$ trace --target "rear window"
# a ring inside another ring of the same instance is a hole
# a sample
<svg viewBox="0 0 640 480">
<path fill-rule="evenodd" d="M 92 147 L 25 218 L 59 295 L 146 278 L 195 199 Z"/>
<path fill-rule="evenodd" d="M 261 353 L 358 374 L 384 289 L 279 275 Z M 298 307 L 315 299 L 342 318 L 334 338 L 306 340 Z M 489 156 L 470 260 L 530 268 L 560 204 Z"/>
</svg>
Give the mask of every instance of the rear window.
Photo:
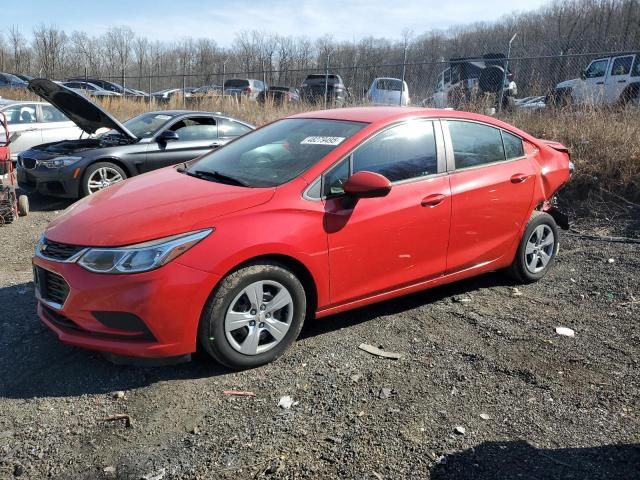
<svg viewBox="0 0 640 480">
<path fill-rule="evenodd" d="M 203 157 L 191 165 L 189 171 L 209 171 L 236 178 L 252 187 L 272 187 L 286 183 L 308 169 L 365 126 L 365 123 L 322 119 L 285 119 L 273 123 L 239 138 L 225 146 Z"/>
<path fill-rule="evenodd" d="M 340 78 L 336 75 L 330 75 L 326 76 L 323 74 L 311 74 L 313 75 L 308 75 L 306 79 L 305 78 L 305 83 L 310 84 L 316 84 L 325 82 L 325 76 L 328 83 L 341 83 Z"/>
<path fill-rule="evenodd" d="M 229 79 L 231 80 L 226 80 L 224 83 L 224 87 L 227 88 L 242 88 L 247 87 L 249 86 L 249 82 L 248 80 L 236 79 Z"/>
<path fill-rule="evenodd" d="M 401 80 L 393 79 L 379 79 L 376 84 L 376 88 L 380 90 L 401 91 L 402 87 L 402 83 Z"/>
</svg>

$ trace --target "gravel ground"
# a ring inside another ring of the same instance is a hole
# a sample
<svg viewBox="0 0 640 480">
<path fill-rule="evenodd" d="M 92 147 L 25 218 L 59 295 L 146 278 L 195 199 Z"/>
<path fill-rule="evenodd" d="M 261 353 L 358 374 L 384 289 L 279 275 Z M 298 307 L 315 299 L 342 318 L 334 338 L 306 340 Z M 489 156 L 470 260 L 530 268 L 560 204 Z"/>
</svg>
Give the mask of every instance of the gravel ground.
<svg viewBox="0 0 640 480">
<path fill-rule="evenodd" d="M 0 232 L 0 477 L 75 479 L 304 479 L 342 478 L 365 479 L 640 479 L 640 370 L 639 291 L 640 244 L 594 242 L 565 234 L 556 266 L 541 283 L 519 287 L 496 273 L 306 324 L 301 338 L 283 358 L 270 365 L 246 372 L 230 372 L 201 355 L 185 366 L 138 368 L 111 365 L 99 354 L 62 345 L 36 318 L 29 259 L 40 231 L 65 203 L 35 198 L 37 211 Z M 628 206 L 608 205 L 578 220 L 575 229 L 586 233 L 638 236 L 640 212 Z M 357 348 L 363 342 L 403 354 L 400 360 L 381 359 Z M 255 397 L 232 397 L 222 393 L 229 389 L 255 392 Z M 575 339 L 556 335 L 557 325 L 575 329 Z M 297 401 L 287 410 L 277 406 L 282 395 Z M 132 422 L 103 420 L 117 414 L 129 415 Z"/>
</svg>

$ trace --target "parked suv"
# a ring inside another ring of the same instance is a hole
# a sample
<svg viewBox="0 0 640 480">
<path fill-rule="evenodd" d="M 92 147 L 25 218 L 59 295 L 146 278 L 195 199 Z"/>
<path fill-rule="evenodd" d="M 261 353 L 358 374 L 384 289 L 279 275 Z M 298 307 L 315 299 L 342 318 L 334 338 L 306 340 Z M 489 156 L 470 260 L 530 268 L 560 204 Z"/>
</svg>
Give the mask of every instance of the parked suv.
<svg viewBox="0 0 640 480">
<path fill-rule="evenodd" d="M 301 85 L 300 90 L 301 98 L 307 102 L 321 103 L 324 101 L 325 91 L 325 84 L 327 93 L 327 101 L 328 105 L 338 106 L 342 106 L 346 104 L 349 98 L 349 93 L 340 75 L 332 74 L 310 74 L 305 79 Z"/>
<path fill-rule="evenodd" d="M 468 102 L 473 98 L 486 93 L 499 95 L 502 90 L 503 108 L 511 105 L 517 93 L 517 86 L 510 71 L 505 75 L 504 65 L 507 58 L 502 54 L 490 53 L 477 57 L 462 57 L 450 59 L 450 67 L 441 72 L 438 78 L 438 82 L 433 95 L 422 102 L 424 106 L 429 106 L 437 108 L 459 108 L 461 104 Z"/>
<path fill-rule="evenodd" d="M 550 100 L 553 102 L 562 104 L 571 103 L 597 105 L 608 105 L 634 103 L 640 106 L 640 53 L 636 52 L 607 57 L 603 57 L 593 60 L 581 74 L 580 78 L 568 80 L 560 83 L 556 86 Z"/>
<path fill-rule="evenodd" d="M 224 94 L 234 96 L 238 98 L 245 98 L 252 101 L 257 101 L 258 95 L 267 89 L 267 87 L 263 81 L 254 79 L 229 79 L 224 82 Z"/>
</svg>

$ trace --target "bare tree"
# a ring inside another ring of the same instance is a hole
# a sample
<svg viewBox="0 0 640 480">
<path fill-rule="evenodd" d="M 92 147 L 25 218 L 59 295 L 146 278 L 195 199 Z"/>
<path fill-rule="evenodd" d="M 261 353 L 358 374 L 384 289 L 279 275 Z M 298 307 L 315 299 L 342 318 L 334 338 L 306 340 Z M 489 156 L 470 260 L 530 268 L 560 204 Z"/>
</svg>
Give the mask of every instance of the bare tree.
<svg viewBox="0 0 640 480">
<path fill-rule="evenodd" d="M 56 78 L 56 74 L 62 70 L 65 49 L 68 41 L 66 33 L 52 25 L 48 26 L 42 24 L 35 28 L 33 34 L 33 46 L 37 62 L 41 66 L 38 75 L 50 78 Z"/>
</svg>

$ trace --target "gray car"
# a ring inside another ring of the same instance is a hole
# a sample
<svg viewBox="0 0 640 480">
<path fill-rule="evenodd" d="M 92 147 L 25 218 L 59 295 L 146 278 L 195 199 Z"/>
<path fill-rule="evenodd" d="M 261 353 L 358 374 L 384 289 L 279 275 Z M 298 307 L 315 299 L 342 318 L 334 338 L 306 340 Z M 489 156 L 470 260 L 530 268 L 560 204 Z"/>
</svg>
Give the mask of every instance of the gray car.
<svg viewBox="0 0 640 480">
<path fill-rule="evenodd" d="M 132 176 L 171 165 L 188 161 L 223 145 L 255 128 L 251 125 L 218 113 L 180 110 L 150 112 L 142 114 L 122 123 L 85 97 L 63 86 L 45 79 L 35 79 L 29 83 L 29 89 L 54 105 L 63 112 L 86 133 L 93 134 L 102 129 L 108 130 L 95 138 L 46 143 L 22 152 L 18 157 L 18 180 L 21 187 L 47 195 L 74 198 L 88 195 Z"/>
</svg>

